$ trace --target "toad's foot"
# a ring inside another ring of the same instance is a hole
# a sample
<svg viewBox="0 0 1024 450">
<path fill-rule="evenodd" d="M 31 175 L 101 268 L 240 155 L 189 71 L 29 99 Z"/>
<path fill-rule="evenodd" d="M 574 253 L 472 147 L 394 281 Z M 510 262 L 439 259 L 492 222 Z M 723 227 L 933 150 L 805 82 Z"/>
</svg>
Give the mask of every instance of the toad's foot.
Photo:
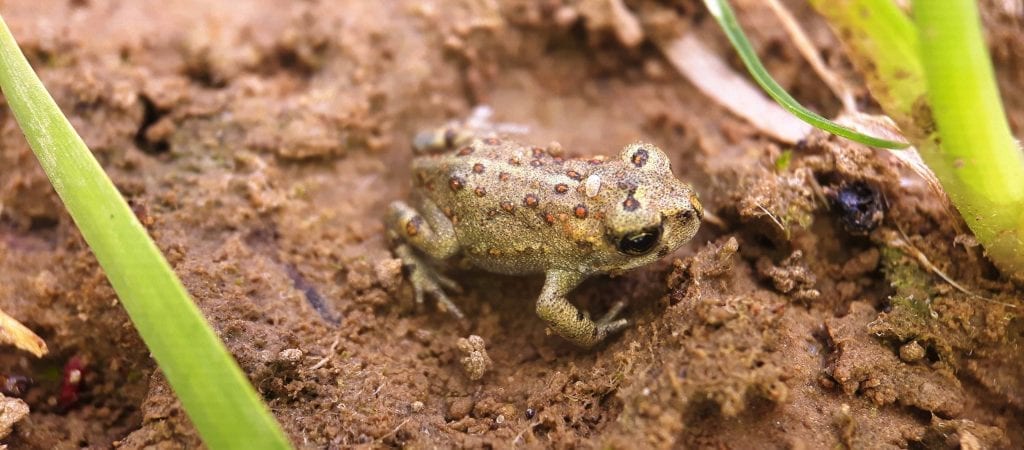
<svg viewBox="0 0 1024 450">
<path fill-rule="evenodd" d="M 608 335 L 619 331 L 627 327 L 629 323 L 627 319 L 615 319 L 627 305 L 624 301 L 619 301 L 614 304 L 610 310 L 595 323 L 599 337 L 598 340 L 599 341 Z"/>
<path fill-rule="evenodd" d="M 398 246 L 395 251 L 398 256 L 402 261 L 407 270 L 408 278 L 414 289 L 415 300 L 418 306 L 424 303 L 425 294 L 429 294 L 437 300 L 439 309 L 450 313 L 460 320 L 465 318 L 464 314 L 447 296 L 445 289 L 457 293 L 463 292 L 461 288 L 457 283 L 438 272 L 419 255 L 414 252 L 408 245 L 403 244 Z"/>
<path fill-rule="evenodd" d="M 547 276 L 544 287 L 536 305 L 537 313 L 549 326 L 552 331 L 577 345 L 584 347 L 590 347 L 602 341 L 611 334 L 621 330 L 628 325 L 628 321 L 624 319 L 615 319 L 625 306 L 624 302 L 617 302 L 605 315 L 595 322 L 591 319 L 590 315 L 578 309 L 565 298 L 565 294 L 575 288 L 583 278 L 581 274 L 564 271 L 549 271 Z"/>
</svg>

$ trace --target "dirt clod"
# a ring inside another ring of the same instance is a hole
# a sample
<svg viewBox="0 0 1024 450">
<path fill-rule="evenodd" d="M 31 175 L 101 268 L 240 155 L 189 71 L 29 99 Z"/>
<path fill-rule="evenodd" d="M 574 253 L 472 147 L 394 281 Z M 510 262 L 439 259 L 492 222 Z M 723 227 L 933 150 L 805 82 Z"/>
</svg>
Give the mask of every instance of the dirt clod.
<svg viewBox="0 0 1024 450">
<path fill-rule="evenodd" d="M 25 418 L 29 413 L 29 406 L 22 399 L 7 397 L 0 393 L 0 439 L 6 438 L 12 431 L 13 426 Z"/>
<path fill-rule="evenodd" d="M 778 291 L 791 294 L 795 299 L 808 302 L 816 299 L 822 294 L 815 288 L 816 276 L 802 261 L 803 253 L 798 249 L 776 266 L 768 257 L 762 257 L 757 261 L 756 267 L 760 275 L 769 279 Z"/>
<path fill-rule="evenodd" d="M 487 353 L 484 340 L 480 336 L 472 335 L 467 338 L 460 338 L 457 343 L 458 349 L 466 355 L 460 361 L 469 378 L 474 381 L 480 380 L 489 369 L 493 366 L 493 362 Z"/>
<path fill-rule="evenodd" d="M 474 402 L 472 398 L 468 397 L 460 397 L 449 400 L 448 409 L 446 417 L 447 420 L 457 421 L 462 419 L 469 415 L 473 408 Z"/>
</svg>

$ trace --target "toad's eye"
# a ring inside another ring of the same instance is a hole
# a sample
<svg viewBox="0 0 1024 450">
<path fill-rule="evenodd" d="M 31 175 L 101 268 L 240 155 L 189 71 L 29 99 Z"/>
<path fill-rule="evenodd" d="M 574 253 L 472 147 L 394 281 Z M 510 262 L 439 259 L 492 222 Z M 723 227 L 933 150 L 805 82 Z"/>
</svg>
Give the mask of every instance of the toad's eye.
<svg viewBox="0 0 1024 450">
<path fill-rule="evenodd" d="M 658 226 L 645 229 L 641 231 L 628 234 L 623 237 L 618 245 L 618 250 L 623 253 L 637 256 L 645 254 L 652 250 L 658 243 L 660 239 L 662 231 L 661 226 Z"/>
</svg>

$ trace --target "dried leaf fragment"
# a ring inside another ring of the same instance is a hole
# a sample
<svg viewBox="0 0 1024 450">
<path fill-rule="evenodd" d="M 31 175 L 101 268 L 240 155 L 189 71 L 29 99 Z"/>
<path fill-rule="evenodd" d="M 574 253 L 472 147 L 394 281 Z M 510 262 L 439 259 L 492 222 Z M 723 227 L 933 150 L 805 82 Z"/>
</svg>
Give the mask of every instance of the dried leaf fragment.
<svg viewBox="0 0 1024 450">
<path fill-rule="evenodd" d="M 7 315 L 4 311 L 0 310 L 0 343 L 11 344 L 18 348 L 29 352 L 33 354 L 37 357 L 41 357 L 48 352 L 46 344 L 43 340 L 31 330 L 26 327 L 17 320 Z"/>
</svg>

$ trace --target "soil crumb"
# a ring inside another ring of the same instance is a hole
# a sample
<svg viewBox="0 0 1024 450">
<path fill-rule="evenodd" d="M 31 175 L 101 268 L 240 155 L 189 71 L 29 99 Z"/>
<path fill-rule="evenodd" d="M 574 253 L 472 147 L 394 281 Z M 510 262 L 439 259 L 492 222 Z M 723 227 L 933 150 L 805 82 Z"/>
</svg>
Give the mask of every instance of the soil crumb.
<svg viewBox="0 0 1024 450">
<path fill-rule="evenodd" d="M 484 340 L 480 336 L 472 335 L 467 338 L 460 338 L 457 343 L 458 349 L 465 355 L 460 361 L 470 380 L 480 380 L 489 369 L 493 366 L 493 362 L 487 353 Z"/>
</svg>

